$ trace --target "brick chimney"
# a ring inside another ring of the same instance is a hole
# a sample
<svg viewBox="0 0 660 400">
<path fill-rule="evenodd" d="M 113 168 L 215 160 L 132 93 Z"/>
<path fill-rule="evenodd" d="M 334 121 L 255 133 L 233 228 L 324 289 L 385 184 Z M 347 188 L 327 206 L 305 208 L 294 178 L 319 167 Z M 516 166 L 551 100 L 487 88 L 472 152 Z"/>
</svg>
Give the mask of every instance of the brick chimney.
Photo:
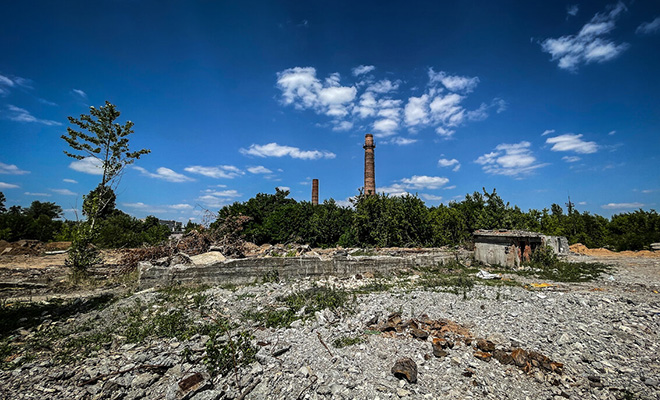
<svg viewBox="0 0 660 400">
<path fill-rule="evenodd" d="M 364 193 L 367 195 L 372 195 L 376 194 L 375 179 L 375 172 L 374 151 L 375 147 L 372 134 L 365 134 L 365 143 L 363 147 L 365 150 L 365 157 L 364 180 Z"/>
<path fill-rule="evenodd" d="M 314 205 L 318 205 L 319 195 L 318 188 L 319 190 L 318 179 L 313 179 L 312 182 L 312 204 Z"/>
</svg>

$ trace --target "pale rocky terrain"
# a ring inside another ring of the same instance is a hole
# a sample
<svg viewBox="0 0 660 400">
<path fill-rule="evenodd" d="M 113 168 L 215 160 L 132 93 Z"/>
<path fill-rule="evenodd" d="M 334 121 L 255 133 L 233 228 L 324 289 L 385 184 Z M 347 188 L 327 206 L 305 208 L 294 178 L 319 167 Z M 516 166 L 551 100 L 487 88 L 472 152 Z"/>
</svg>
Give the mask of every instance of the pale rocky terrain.
<svg viewBox="0 0 660 400">
<path fill-rule="evenodd" d="M 106 330 L 127 323 L 139 309 L 145 323 L 150 312 L 184 310 L 191 326 L 226 319 L 233 322 L 231 343 L 223 332 L 217 336 L 216 344 L 226 349 L 240 347 L 240 331 L 252 336 L 243 344 L 255 350 L 254 360 L 241 365 L 241 352 L 224 354 L 230 365 L 224 374 L 213 375 L 203 360 L 208 357 L 208 336 L 200 332 L 185 338 L 151 335 L 134 344 L 125 339 L 128 331 L 113 332 L 108 336 L 99 336 L 97 346 L 86 354 L 71 354 L 66 363 L 54 356 L 65 346 L 61 340 L 49 342 L 52 349 L 33 349 L 33 358 L 23 362 L 24 354 L 12 354 L 10 369 L 0 371 L 0 399 L 236 399 L 337 399 L 660 399 L 660 257 L 596 257 L 575 254 L 570 259 L 604 262 L 615 267 L 590 283 L 558 283 L 510 274 L 504 276 L 520 284 L 489 286 L 484 280 L 470 289 L 458 287 L 428 287 L 419 271 L 407 271 L 396 277 L 359 276 L 283 282 L 274 281 L 240 287 L 219 287 L 170 293 L 151 289 L 125 295 L 96 307 L 86 307 L 88 300 L 77 300 L 82 311 L 59 318 L 46 312 L 37 326 L 17 330 L 12 334 L 14 343 L 32 343 L 50 332 L 65 332 L 69 338 Z M 311 290 L 323 293 L 349 293 L 340 307 L 320 309 L 308 314 L 304 308 L 297 311 L 299 318 L 288 327 L 268 328 L 246 316 L 270 310 L 286 310 L 282 297 Z M 417 374 L 415 383 L 391 372 L 396 361 L 408 357 L 416 364 Z M 501 355 L 523 348 L 528 357 L 518 366 Z M 441 337 L 454 345 L 441 348 L 432 337 Z M 547 357 L 547 363 L 533 362 L 531 354 Z M 342 347 L 340 339 L 350 339 L 355 343 Z"/>
</svg>

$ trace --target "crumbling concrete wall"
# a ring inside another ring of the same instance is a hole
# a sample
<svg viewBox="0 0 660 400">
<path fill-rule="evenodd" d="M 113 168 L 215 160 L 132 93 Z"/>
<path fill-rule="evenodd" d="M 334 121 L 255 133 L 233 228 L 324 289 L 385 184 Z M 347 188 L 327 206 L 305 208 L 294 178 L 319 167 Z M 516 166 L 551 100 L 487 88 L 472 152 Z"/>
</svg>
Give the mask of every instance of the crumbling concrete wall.
<svg viewBox="0 0 660 400">
<path fill-rule="evenodd" d="M 235 284 L 248 284 L 260 281 L 266 276 L 276 275 L 283 279 L 292 279 L 305 277 L 320 278 L 326 276 L 348 276 L 370 272 L 389 276 L 402 269 L 438 265 L 458 258 L 462 263 L 472 259 L 472 252 L 433 251 L 428 253 L 402 256 L 336 256 L 326 259 L 308 256 L 296 257 L 273 257 L 233 259 L 206 265 L 188 265 L 158 266 L 145 261 L 139 264 L 140 277 L 138 286 L 142 289 L 152 287 L 163 287 L 178 284 L 207 284 L 212 285 Z"/>
<path fill-rule="evenodd" d="M 565 237 L 543 235 L 538 233 L 519 231 L 478 231 L 474 233 L 475 239 L 475 247 L 474 254 L 475 260 L 483 263 L 487 265 L 496 265 L 513 268 L 519 268 L 523 262 L 528 261 L 535 250 L 540 247 L 545 246 L 549 246 L 557 254 L 568 254 L 569 250 L 568 242 Z"/>
</svg>

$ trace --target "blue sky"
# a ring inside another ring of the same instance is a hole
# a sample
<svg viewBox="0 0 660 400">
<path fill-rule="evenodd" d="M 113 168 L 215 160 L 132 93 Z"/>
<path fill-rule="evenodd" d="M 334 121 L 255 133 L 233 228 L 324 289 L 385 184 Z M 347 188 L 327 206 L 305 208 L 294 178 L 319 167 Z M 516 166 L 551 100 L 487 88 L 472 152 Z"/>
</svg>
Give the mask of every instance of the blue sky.
<svg viewBox="0 0 660 400">
<path fill-rule="evenodd" d="M 110 100 L 123 113 L 119 121 L 134 121 L 131 149 L 149 148 L 152 152 L 127 169 L 116 189 L 118 208 L 138 217 L 153 214 L 163 219 L 202 220 L 202 209 L 216 211 L 223 205 L 286 186 L 297 200 L 311 200 L 311 178 L 320 180 L 320 198 L 346 202 L 363 184 L 363 135 L 373 132 L 376 144 L 376 182 L 378 190 L 393 194 L 416 193 L 430 206 L 459 199 L 476 190 L 496 188 L 504 200 L 526 209 L 566 203 L 569 195 L 579 210 L 604 215 L 660 207 L 660 77 L 660 4 L 655 0 L 627 2 L 391 2 L 247 1 L 114 1 L 37 1 L 5 2 L 0 32 L 0 188 L 9 204 L 28 206 L 33 199 L 60 203 L 71 220 L 84 195 L 101 181 L 92 162 L 77 162 L 63 155 L 67 116 L 77 116 Z"/>
</svg>

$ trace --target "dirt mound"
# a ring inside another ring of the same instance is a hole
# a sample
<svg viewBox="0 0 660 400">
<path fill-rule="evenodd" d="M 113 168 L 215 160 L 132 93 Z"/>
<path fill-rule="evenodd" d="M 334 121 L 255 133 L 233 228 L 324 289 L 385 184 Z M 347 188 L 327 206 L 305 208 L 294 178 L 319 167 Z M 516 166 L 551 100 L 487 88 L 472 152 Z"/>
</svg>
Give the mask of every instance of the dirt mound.
<svg viewBox="0 0 660 400">
<path fill-rule="evenodd" d="M 590 249 L 580 243 L 577 243 L 569 246 L 570 251 L 574 253 L 597 257 L 637 257 L 656 258 L 660 258 L 660 252 L 654 252 L 646 250 L 638 251 L 628 251 L 616 252 L 603 248 Z"/>
</svg>

